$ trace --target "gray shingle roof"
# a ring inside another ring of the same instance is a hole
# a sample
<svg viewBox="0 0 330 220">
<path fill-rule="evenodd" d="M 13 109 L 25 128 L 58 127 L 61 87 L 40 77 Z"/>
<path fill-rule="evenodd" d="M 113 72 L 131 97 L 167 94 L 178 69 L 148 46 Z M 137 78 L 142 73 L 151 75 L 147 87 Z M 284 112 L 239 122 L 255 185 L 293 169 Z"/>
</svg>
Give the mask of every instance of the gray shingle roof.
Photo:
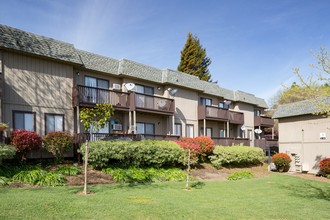
<svg viewBox="0 0 330 220">
<path fill-rule="evenodd" d="M 3 25 L 0 25 L 0 48 L 4 48 L 28 53 L 68 62 L 76 64 L 82 65 L 87 69 L 117 75 L 127 76 L 163 84 L 169 84 L 192 89 L 211 95 L 222 97 L 225 99 L 253 104 L 260 107 L 264 108 L 268 107 L 265 101 L 250 94 L 239 91 L 234 91 L 223 88 L 216 84 L 200 80 L 196 77 L 182 72 L 167 69 L 163 70 L 125 59 L 121 60 L 117 60 L 88 52 L 76 49 L 74 45 L 70 44 L 17 29 Z"/>
<path fill-rule="evenodd" d="M 75 63 L 81 63 L 81 62 L 73 45 L 49 38 L 48 38 L 31 33 L 3 25 L 0 25 L 0 48 L 12 49 L 37 55 L 44 56 L 68 62 Z"/>
<path fill-rule="evenodd" d="M 329 103 L 330 105 L 330 96 L 325 98 L 321 99 L 321 101 L 313 100 L 308 100 L 287 104 L 278 106 L 273 115 L 273 118 L 277 119 L 278 118 L 283 118 L 295 116 L 311 114 L 318 112 L 319 106 L 318 108 L 318 103 Z"/>
</svg>

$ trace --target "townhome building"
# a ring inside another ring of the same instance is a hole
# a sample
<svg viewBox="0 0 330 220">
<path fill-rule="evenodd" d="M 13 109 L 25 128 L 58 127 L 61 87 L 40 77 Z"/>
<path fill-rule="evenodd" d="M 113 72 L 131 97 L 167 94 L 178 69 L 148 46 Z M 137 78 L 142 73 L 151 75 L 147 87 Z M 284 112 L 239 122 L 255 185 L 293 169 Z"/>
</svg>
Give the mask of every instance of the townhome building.
<svg viewBox="0 0 330 220">
<path fill-rule="evenodd" d="M 85 132 L 79 118 L 80 108 L 93 107 L 98 103 L 111 103 L 115 110 L 114 116 L 110 118 L 107 125 L 99 131 L 93 131 L 92 139 L 101 139 L 129 135 L 138 135 L 142 138 L 159 139 L 176 139 L 182 136 L 191 137 L 202 136 L 210 136 L 218 144 L 224 145 L 241 144 L 254 146 L 256 140 L 265 140 L 265 128 L 273 128 L 273 122 L 271 118 L 264 116 L 264 112 L 267 107 L 266 101 L 252 94 L 223 88 L 215 83 L 203 81 L 192 75 L 168 69 L 160 69 L 125 59 L 118 60 L 77 49 L 71 44 L 63 42 L 0 24 L 0 121 L 8 123 L 11 129 L 24 129 L 34 131 L 44 135 L 51 131 L 66 131 L 72 133 L 81 134 Z"/>
</svg>

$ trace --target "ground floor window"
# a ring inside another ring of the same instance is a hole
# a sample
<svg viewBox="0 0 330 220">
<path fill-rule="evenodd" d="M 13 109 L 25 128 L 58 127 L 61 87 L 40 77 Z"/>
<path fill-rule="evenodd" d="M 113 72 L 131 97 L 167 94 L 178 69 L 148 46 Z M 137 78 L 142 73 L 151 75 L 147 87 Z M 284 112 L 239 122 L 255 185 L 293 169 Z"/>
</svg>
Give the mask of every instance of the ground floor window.
<svg viewBox="0 0 330 220">
<path fill-rule="evenodd" d="M 62 114 L 50 114 L 46 113 L 45 116 L 45 132 L 46 134 L 53 131 L 64 131 L 64 115 Z"/>
<path fill-rule="evenodd" d="M 99 128 L 98 130 L 93 128 L 93 126 L 90 127 L 92 128 L 90 128 L 93 134 L 94 133 L 105 134 L 109 134 L 110 132 L 110 128 L 109 124 L 111 124 L 107 121 L 104 127 L 103 128 Z"/>
<path fill-rule="evenodd" d="M 152 123 L 137 122 L 136 125 L 136 133 L 139 134 L 155 134 L 155 125 Z"/>
<path fill-rule="evenodd" d="M 210 137 L 212 137 L 212 128 L 208 127 L 206 128 L 206 132 L 204 135 L 204 127 L 201 127 L 200 131 L 200 135 L 205 136 L 203 135 Z"/>
<path fill-rule="evenodd" d="M 220 135 L 219 133 L 220 137 L 226 137 L 226 130 L 224 129 L 220 129 Z"/>
<path fill-rule="evenodd" d="M 182 136 L 182 124 L 178 123 L 175 123 L 174 131 L 174 135 L 181 136 Z"/>
<path fill-rule="evenodd" d="M 193 138 L 194 136 L 194 125 L 188 124 L 186 126 L 186 137 L 188 137 Z"/>
<path fill-rule="evenodd" d="M 36 113 L 34 112 L 15 111 L 13 111 L 13 128 L 16 129 L 21 129 L 31 131 L 36 131 L 35 121 L 35 117 Z"/>
</svg>

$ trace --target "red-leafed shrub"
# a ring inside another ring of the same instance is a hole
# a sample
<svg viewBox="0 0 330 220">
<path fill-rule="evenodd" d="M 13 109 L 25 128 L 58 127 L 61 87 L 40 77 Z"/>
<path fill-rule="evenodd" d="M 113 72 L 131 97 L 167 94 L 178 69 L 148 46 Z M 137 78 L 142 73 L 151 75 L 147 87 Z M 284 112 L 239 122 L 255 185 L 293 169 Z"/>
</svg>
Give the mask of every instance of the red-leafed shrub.
<svg viewBox="0 0 330 220">
<path fill-rule="evenodd" d="M 71 147 L 73 142 L 73 136 L 65 132 L 57 131 L 53 131 L 55 132 L 49 132 L 44 138 L 44 147 L 55 156 L 56 160 L 60 161 L 63 157 L 63 153 Z"/>
<path fill-rule="evenodd" d="M 24 160 L 27 152 L 32 150 L 35 149 L 39 149 L 42 145 L 42 137 L 38 134 L 35 132 L 33 132 L 25 130 L 14 130 L 12 134 L 12 145 L 15 146 L 16 149 L 18 153 L 22 154 L 22 160 Z"/>
<path fill-rule="evenodd" d="M 193 141 L 197 144 L 198 144 L 202 152 L 203 157 L 204 156 L 208 156 L 211 155 L 214 149 L 214 142 L 210 137 L 206 136 L 200 136 L 193 139 Z"/>
<path fill-rule="evenodd" d="M 188 151 L 189 148 L 190 150 L 190 156 L 191 164 L 194 164 L 198 162 L 198 158 L 202 153 L 202 151 L 199 145 L 194 142 L 192 137 L 191 138 L 184 137 L 177 141 L 173 141 L 175 142 L 179 145 L 186 151 Z M 185 158 L 184 161 L 187 161 Z"/>
<path fill-rule="evenodd" d="M 276 166 L 276 170 L 282 172 L 287 172 L 289 170 L 290 166 L 291 159 L 289 155 L 285 153 L 278 153 L 274 155 L 273 154 L 272 161 Z"/>
<path fill-rule="evenodd" d="M 325 158 L 321 160 L 319 165 L 320 167 L 320 171 L 325 174 L 330 174 L 330 158 Z"/>
</svg>

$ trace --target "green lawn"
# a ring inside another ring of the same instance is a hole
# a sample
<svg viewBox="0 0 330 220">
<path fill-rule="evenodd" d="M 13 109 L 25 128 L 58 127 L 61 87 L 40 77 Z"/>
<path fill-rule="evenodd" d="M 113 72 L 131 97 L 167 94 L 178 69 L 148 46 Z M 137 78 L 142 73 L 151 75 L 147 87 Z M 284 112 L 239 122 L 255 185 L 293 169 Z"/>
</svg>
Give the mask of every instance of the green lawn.
<svg viewBox="0 0 330 220">
<path fill-rule="evenodd" d="M 265 178 L 234 181 L 208 181 L 199 189 L 194 188 L 190 191 L 183 190 L 185 182 L 158 183 L 154 184 L 133 186 L 126 185 L 96 185 L 89 188 L 95 194 L 86 196 L 76 195 L 76 191 L 82 191 L 81 187 L 30 188 L 0 188 L 0 219 L 330 219 L 330 184 L 326 183 L 307 180 L 280 174 L 272 174 Z"/>
</svg>

